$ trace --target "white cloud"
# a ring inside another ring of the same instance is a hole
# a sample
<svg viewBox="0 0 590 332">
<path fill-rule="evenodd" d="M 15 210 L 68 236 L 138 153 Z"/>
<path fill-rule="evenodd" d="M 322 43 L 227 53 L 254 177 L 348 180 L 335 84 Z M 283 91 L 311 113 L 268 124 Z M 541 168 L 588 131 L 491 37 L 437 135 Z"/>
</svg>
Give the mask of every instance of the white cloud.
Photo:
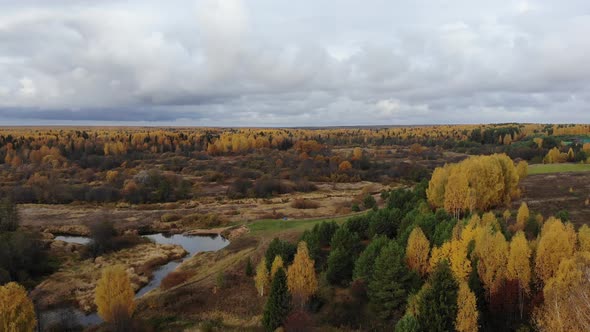
<svg viewBox="0 0 590 332">
<path fill-rule="evenodd" d="M 590 53 L 590 16 L 579 15 L 590 12 L 590 2 L 579 0 L 558 3 L 546 0 L 516 2 L 505 0 L 487 3 L 468 1 L 403 1 L 392 3 L 380 0 L 361 2 L 350 0 L 335 1 L 183 0 L 171 4 L 159 1 L 109 1 L 93 2 L 69 0 L 12 2 L 0 0 L 0 120 L 58 121 L 72 118 L 71 109 L 81 110 L 75 114 L 76 121 L 95 121 L 173 123 L 204 125 L 310 125 L 532 121 L 589 122 L 590 66 L 586 55 Z"/>
<path fill-rule="evenodd" d="M 26 97 L 32 97 L 36 95 L 37 91 L 37 89 L 34 83 L 31 79 L 27 77 L 24 77 L 19 80 L 20 86 L 19 90 L 18 91 L 19 95 Z"/>
</svg>

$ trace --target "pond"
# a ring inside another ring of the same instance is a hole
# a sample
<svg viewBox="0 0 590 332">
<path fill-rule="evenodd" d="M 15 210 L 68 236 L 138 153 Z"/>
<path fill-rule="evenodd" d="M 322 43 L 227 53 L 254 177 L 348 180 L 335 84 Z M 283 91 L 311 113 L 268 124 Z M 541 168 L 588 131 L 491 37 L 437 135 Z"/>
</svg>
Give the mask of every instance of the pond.
<svg viewBox="0 0 590 332">
<path fill-rule="evenodd" d="M 179 234 L 169 234 L 158 233 L 143 236 L 148 238 L 159 244 L 173 244 L 180 245 L 189 253 L 185 257 L 179 260 L 169 262 L 153 271 L 153 277 L 148 284 L 141 288 L 136 294 L 136 299 L 150 291 L 160 286 L 161 281 L 171 272 L 186 259 L 199 252 L 212 251 L 216 251 L 221 249 L 228 245 L 229 241 L 220 236 L 199 236 Z M 84 326 L 96 325 L 103 321 L 96 313 L 86 314 L 80 310 L 74 307 L 58 308 L 44 311 L 39 314 L 39 322 L 42 331 L 48 328 L 57 322 L 66 322 L 70 324 L 78 324 Z M 85 244 L 90 242 L 90 238 L 78 236 L 56 236 L 54 239 L 72 243 Z"/>
<path fill-rule="evenodd" d="M 60 235 L 59 235 L 55 237 L 55 240 L 58 240 L 70 243 L 73 243 L 85 245 L 89 243 L 90 241 L 91 240 L 87 237 L 81 236 Z"/>
<path fill-rule="evenodd" d="M 221 249 L 229 244 L 229 241 L 220 236 L 192 236 L 180 234 L 169 235 L 158 233 L 159 234 L 144 235 L 157 243 L 164 244 L 175 244 L 183 246 L 188 253 L 189 254 L 182 259 L 177 261 L 172 261 L 162 266 L 153 272 L 153 277 L 148 284 L 139 290 L 136 295 L 136 299 L 140 297 L 151 290 L 158 287 L 163 279 L 187 258 L 188 258 L 199 252 L 210 251 L 215 251 Z"/>
</svg>

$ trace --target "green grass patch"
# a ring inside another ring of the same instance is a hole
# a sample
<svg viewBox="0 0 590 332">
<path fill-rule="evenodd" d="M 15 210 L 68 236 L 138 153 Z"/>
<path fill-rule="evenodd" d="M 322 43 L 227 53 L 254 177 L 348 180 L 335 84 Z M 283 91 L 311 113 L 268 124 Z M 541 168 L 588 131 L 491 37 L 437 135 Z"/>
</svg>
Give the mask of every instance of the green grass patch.
<svg viewBox="0 0 590 332">
<path fill-rule="evenodd" d="M 351 217 L 351 215 L 333 218 L 307 219 L 295 219 L 291 220 L 273 219 L 264 219 L 251 222 L 246 225 L 250 230 L 253 233 L 272 232 L 288 230 L 294 229 L 304 231 L 304 230 L 313 228 L 315 225 L 325 221 L 327 222 L 334 221 L 340 224 L 346 220 Z"/>
<path fill-rule="evenodd" d="M 560 164 L 539 164 L 529 165 L 528 172 L 530 175 L 539 174 L 561 173 L 568 172 L 581 172 L 590 171 L 590 164 L 581 164 L 565 163 Z"/>
</svg>

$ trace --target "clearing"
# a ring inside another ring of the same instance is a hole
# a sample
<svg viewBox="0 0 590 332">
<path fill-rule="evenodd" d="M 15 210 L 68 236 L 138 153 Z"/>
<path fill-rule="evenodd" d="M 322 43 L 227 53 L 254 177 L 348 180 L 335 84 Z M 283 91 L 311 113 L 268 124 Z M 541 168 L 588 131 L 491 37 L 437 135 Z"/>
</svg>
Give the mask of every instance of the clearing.
<svg viewBox="0 0 590 332">
<path fill-rule="evenodd" d="M 565 163 L 560 164 L 539 164 L 529 165 L 528 172 L 530 175 L 541 174 L 559 173 L 572 172 L 583 172 L 590 171 L 590 164 L 581 164 Z"/>
<path fill-rule="evenodd" d="M 512 209 L 517 210 L 523 200 L 534 213 L 540 213 L 546 218 L 562 210 L 568 211 L 572 222 L 577 225 L 581 225 L 590 222 L 590 178 L 589 174 L 582 172 L 571 172 L 567 173 L 562 173 L 530 175 L 521 182 L 523 189 L 523 194 L 521 200 L 513 202 Z"/>
</svg>

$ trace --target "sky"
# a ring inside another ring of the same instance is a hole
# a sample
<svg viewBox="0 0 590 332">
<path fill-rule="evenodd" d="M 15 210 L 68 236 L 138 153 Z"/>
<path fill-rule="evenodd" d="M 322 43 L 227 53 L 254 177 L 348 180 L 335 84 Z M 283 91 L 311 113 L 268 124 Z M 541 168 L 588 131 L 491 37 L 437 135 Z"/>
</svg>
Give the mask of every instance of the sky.
<svg viewBox="0 0 590 332">
<path fill-rule="evenodd" d="M 304 126 L 447 124 L 515 122 L 556 123 L 590 123 L 590 0 L 488 1 L 464 0 L 201 0 L 194 1 L 110 0 L 0 0 L 0 125 L 249 126 L 281 127 Z"/>
</svg>

